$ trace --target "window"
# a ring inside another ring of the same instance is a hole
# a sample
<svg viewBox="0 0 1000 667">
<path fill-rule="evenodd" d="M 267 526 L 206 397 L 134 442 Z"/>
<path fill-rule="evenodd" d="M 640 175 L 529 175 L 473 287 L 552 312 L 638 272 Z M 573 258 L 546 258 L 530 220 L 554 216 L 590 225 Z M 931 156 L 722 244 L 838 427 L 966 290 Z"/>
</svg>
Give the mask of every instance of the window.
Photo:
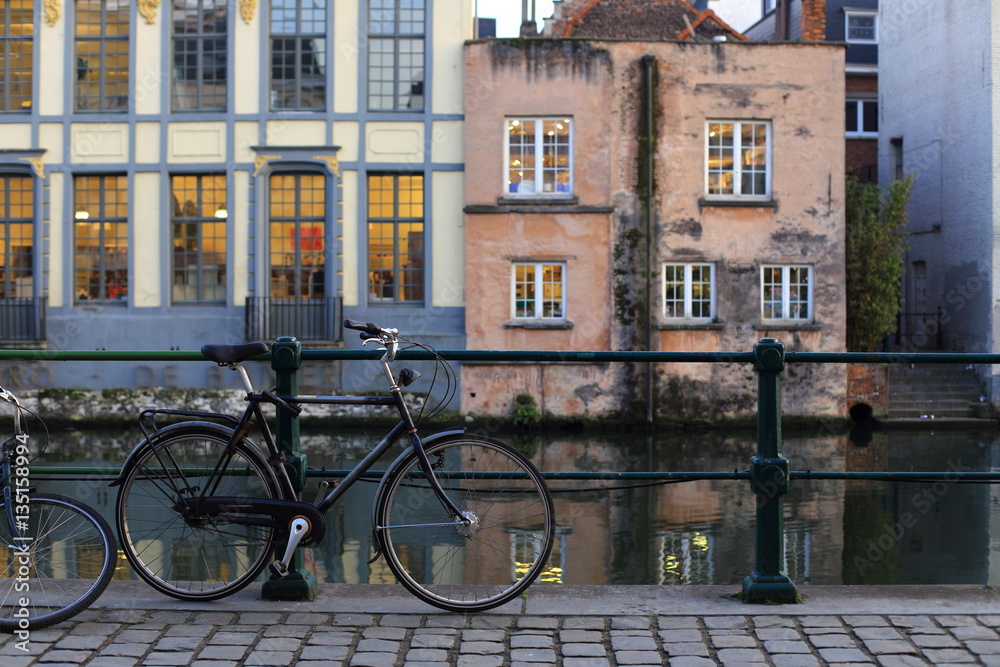
<svg viewBox="0 0 1000 667">
<path fill-rule="evenodd" d="M 372 175 L 368 176 L 368 245 L 369 299 L 374 302 L 422 302 L 424 298 L 424 178 L 422 174 L 403 175 L 389 174 Z"/>
<path fill-rule="evenodd" d="M 269 180 L 270 280 L 270 297 L 278 299 L 305 299 L 326 297 L 326 265 L 326 177 L 319 173 L 287 173 L 274 173 Z"/>
<path fill-rule="evenodd" d="M 226 294 L 226 243 L 227 239 L 226 178 L 221 175 L 177 175 L 170 177 L 173 202 L 172 223 L 172 302 L 187 302 L 224 301 Z"/>
<path fill-rule="evenodd" d="M 77 0 L 75 16 L 75 106 L 77 111 L 125 111 L 128 105 L 129 78 L 129 4 L 112 0 Z"/>
<path fill-rule="evenodd" d="M 878 104 L 876 99 L 847 99 L 846 104 L 846 133 L 848 137 L 861 138 L 865 137 L 876 138 L 878 134 Z"/>
<path fill-rule="evenodd" d="M 32 103 L 33 39 L 34 16 L 32 0 L 0 0 L 0 111 L 13 111 L 30 110 Z"/>
<path fill-rule="evenodd" d="M 571 178 L 571 118 L 507 118 L 506 162 L 507 166 L 507 193 L 514 195 L 568 195 L 572 193 Z"/>
<path fill-rule="evenodd" d="M 271 79 L 270 98 L 272 110 L 325 110 L 326 82 L 326 47 L 327 17 L 326 0 L 272 0 L 270 16 Z"/>
<path fill-rule="evenodd" d="M 664 265 L 663 297 L 664 303 L 664 314 L 667 319 L 711 320 L 714 316 L 714 268 L 712 264 L 677 264 L 669 263 Z"/>
<path fill-rule="evenodd" d="M 512 299 L 514 319 L 565 320 L 565 267 L 564 263 L 518 262 L 513 265 Z"/>
<path fill-rule="evenodd" d="M 227 4 L 225 0 L 174 0 L 173 23 L 173 62 L 172 109 L 176 111 L 197 110 L 222 110 L 226 109 L 227 83 Z"/>
<path fill-rule="evenodd" d="M 811 288 L 812 272 L 809 266 L 773 266 L 762 266 L 762 319 L 767 320 L 787 320 L 807 322 L 811 321 L 813 305 Z"/>
<path fill-rule="evenodd" d="M 707 193 L 710 197 L 723 198 L 768 199 L 770 195 L 770 123 L 758 121 L 709 121 L 707 128 Z"/>
<path fill-rule="evenodd" d="M 25 299 L 33 297 L 33 239 L 34 201 L 33 180 L 30 176 L 12 175 L 0 175 L 0 299 Z"/>
<path fill-rule="evenodd" d="M 88 301 L 110 302 L 126 300 L 128 295 L 128 279 L 127 178 L 123 175 L 91 175 L 74 177 L 75 278 L 74 289 L 77 302 Z"/>
<path fill-rule="evenodd" d="M 368 108 L 372 110 L 422 110 L 424 105 L 425 0 L 368 0 Z"/>
<path fill-rule="evenodd" d="M 845 13 L 846 31 L 846 42 L 854 44 L 878 44 L 878 37 L 877 12 L 848 11 Z"/>
</svg>

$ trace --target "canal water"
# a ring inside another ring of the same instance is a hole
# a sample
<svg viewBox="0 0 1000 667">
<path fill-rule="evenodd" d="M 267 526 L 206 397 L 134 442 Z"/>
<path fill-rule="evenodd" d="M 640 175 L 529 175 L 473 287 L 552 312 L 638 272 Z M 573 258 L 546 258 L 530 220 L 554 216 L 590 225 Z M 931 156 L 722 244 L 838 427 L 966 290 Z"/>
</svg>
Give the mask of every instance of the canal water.
<svg viewBox="0 0 1000 667">
<path fill-rule="evenodd" d="M 787 573 L 796 584 L 1000 584 L 1000 485 L 827 480 L 794 481 L 785 502 L 784 533 Z M 737 584 L 754 568 L 755 502 L 746 480 L 713 480 L 652 485 L 615 481 L 560 481 L 550 483 L 556 501 L 557 539 L 544 581 L 554 584 Z M 783 450 L 792 470 L 831 471 L 1000 471 L 1000 432 L 995 428 L 980 430 L 937 428 L 930 422 L 914 431 L 882 430 L 863 432 L 821 428 L 783 435 Z M 544 471 L 619 472 L 658 471 L 745 471 L 756 447 L 754 431 L 703 430 L 655 435 L 568 433 L 508 437 Z M 381 560 L 370 564 L 371 506 L 376 484 L 359 483 L 330 514 L 325 542 L 306 551 L 307 566 L 324 582 L 374 583 L 394 580 Z M 54 431 L 40 465 L 118 466 L 142 435 L 128 429 L 120 432 Z M 306 434 L 317 427 L 303 426 L 303 449 L 312 468 L 349 469 L 370 446 L 363 433 Z M 101 511 L 112 523 L 115 492 L 102 478 L 49 480 L 36 474 L 38 488 L 80 498 Z M 305 495 L 311 499 L 318 480 L 311 480 Z M 119 577 L 132 577 L 123 561 Z"/>
</svg>

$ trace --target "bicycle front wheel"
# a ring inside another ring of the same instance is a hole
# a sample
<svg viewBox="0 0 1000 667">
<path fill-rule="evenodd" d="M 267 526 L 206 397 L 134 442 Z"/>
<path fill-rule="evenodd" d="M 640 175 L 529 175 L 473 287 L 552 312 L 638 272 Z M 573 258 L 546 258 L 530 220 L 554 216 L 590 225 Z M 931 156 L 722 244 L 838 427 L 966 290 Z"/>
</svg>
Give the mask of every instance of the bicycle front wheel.
<svg viewBox="0 0 1000 667">
<path fill-rule="evenodd" d="M 454 518 L 425 478 L 415 452 L 391 470 L 376 505 L 376 530 L 389 566 L 401 584 L 418 597 L 439 608 L 457 612 L 486 610 L 504 604 L 523 592 L 546 568 L 554 537 L 553 502 L 542 477 L 529 460 L 506 443 L 478 436 L 464 435 L 445 438 L 425 447 L 434 475 L 463 514 Z"/>
<path fill-rule="evenodd" d="M 68 498 L 51 494 L 33 494 L 28 497 L 28 515 L 16 514 L 19 535 L 13 535 L 7 520 L 0 520 L 0 631 L 11 632 L 44 628 L 64 621 L 89 607 L 103 592 L 113 577 L 117 560 L 117 551 L 112 530 L 103 517 L 90 507 Z M 0 516 L 6 510 L 0 500 Z"/>
<path fill-rule="evenodd" d="M 182 600 L 215 600 L 239 591 L 254 580 L 273 556 L 272 541 L 276 533 L 273 527 L 241 522 L 246 515 L 221 513 L 203 514 L 190 501 L 202 496 L 253 498 L 276 498 L 280 493 L 269 466 L 255 446 L 241 441 L 230 448 L 226 431 L 179 428 L 142 445 L 122 475 L 116 507 L 119 533 L 124 553 L 137 574 L 157 591 Z"/>
</svg>

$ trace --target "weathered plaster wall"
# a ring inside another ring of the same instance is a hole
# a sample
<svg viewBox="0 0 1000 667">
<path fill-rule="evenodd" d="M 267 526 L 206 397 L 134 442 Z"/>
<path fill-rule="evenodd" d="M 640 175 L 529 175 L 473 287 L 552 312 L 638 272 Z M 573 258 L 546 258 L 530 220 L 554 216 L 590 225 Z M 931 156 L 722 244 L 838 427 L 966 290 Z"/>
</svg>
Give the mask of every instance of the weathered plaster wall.
<svg viewBox="0 0 1000 667">
<path fill-rule="evenodd" d="M 655 329 L 651 349 L 676 350 L 747 351 L 761 337 L 777 337 L 792 350 L 842 351 L 844 344 L 843 197 L 844 49 L 828 45 L 528 41 L 470 43 L 467 47 L 466 237 L 468 286 L 484 286 L 466 305 L 467 346 L 479 349 L 646 349 L 645 318 L 651 312 Z M 576 204 L 552 213 L 551 207 L 507 205 L 503 200 L 505 116 L 570 114 L 574 123 L 573 150 Z M 707 119 L 760 119 L 772 122 L 773 202 L 751 206 L 719 206 L 704 202 Z M 751 368 L 728 364 L 657 368 L 657 410 L 665 416 L 747 416 L 755 410 L 756 380 Z M 568 277 L 567 313 L 572 329 L 531 330 L 504 325 L 510 314 L 510 261 L 526 257 L 566 257 Z M 555 415 L 625 412 L 644 398 L 644 365 L 611 364 L 593 381 L 590 402 L 572 398 L 575 380 L 566 366 L 546 366 L 543 376 L 562 393 L 545 390 L 542 408 Z M 677 327 L 664 322 L 658 279 L 663 261 L 715 262 L 718 320 L 708 325 Z M 814 321 L 806 325 L 769 328 L 760 323 L 760 264 L 805 264 L 814 268 Z M 521 366 L 470 366 L 463 370 L 463 410 L 508 412 L 516 393 L 531 393 L 540 399 L 542 379 Z M 655 58 L 655 189 L 653 193 L 653 299 L 647 302 L 645 291 L 645 189 L 641 182 L 642 56 Z M 785 414 L 832 414 L 844 411 L 844 370 L 838 366 L 802 368 L 786 377 Z M 489 385 L 488 400 L 475 389 L 477 383 Z"/>
</svg>

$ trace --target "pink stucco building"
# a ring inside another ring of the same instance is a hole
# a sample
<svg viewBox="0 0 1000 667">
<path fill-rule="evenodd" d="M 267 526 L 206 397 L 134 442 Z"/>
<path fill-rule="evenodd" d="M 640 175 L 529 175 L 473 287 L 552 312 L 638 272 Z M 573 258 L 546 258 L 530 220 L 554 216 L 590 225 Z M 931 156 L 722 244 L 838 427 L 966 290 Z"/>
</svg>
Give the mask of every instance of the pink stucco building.
<svg viewBox="0 0 1000 667">
<path fill-rule="evenodd" d="M 469 349 L 747 351 L 762 337 L 779 338 L 790 351 L 843 351 L 845 335 L 844 280 L 844 52 L 841 46 L 812 43 L 751 43 L 737 40 L 651 41 L 540 38 L 468 42 L 466 46 L 466 146 L 465 165 L 466 334 Z M 756 408 L 756 380 L 751 367 L 735 364 L 465 364 L 462 369 L 463 411 L 482 414 L 510 414 L 515 396 L 529 393 L 549 415 L 598 417 L 644 411 L 647 394 L 659 418 L 749 416 Z M 840 366 L 799 365 L 786 378 L 783 405 L 786 414 L 819 415 L 842 411 L 845 374 Z"/>
</svg>

